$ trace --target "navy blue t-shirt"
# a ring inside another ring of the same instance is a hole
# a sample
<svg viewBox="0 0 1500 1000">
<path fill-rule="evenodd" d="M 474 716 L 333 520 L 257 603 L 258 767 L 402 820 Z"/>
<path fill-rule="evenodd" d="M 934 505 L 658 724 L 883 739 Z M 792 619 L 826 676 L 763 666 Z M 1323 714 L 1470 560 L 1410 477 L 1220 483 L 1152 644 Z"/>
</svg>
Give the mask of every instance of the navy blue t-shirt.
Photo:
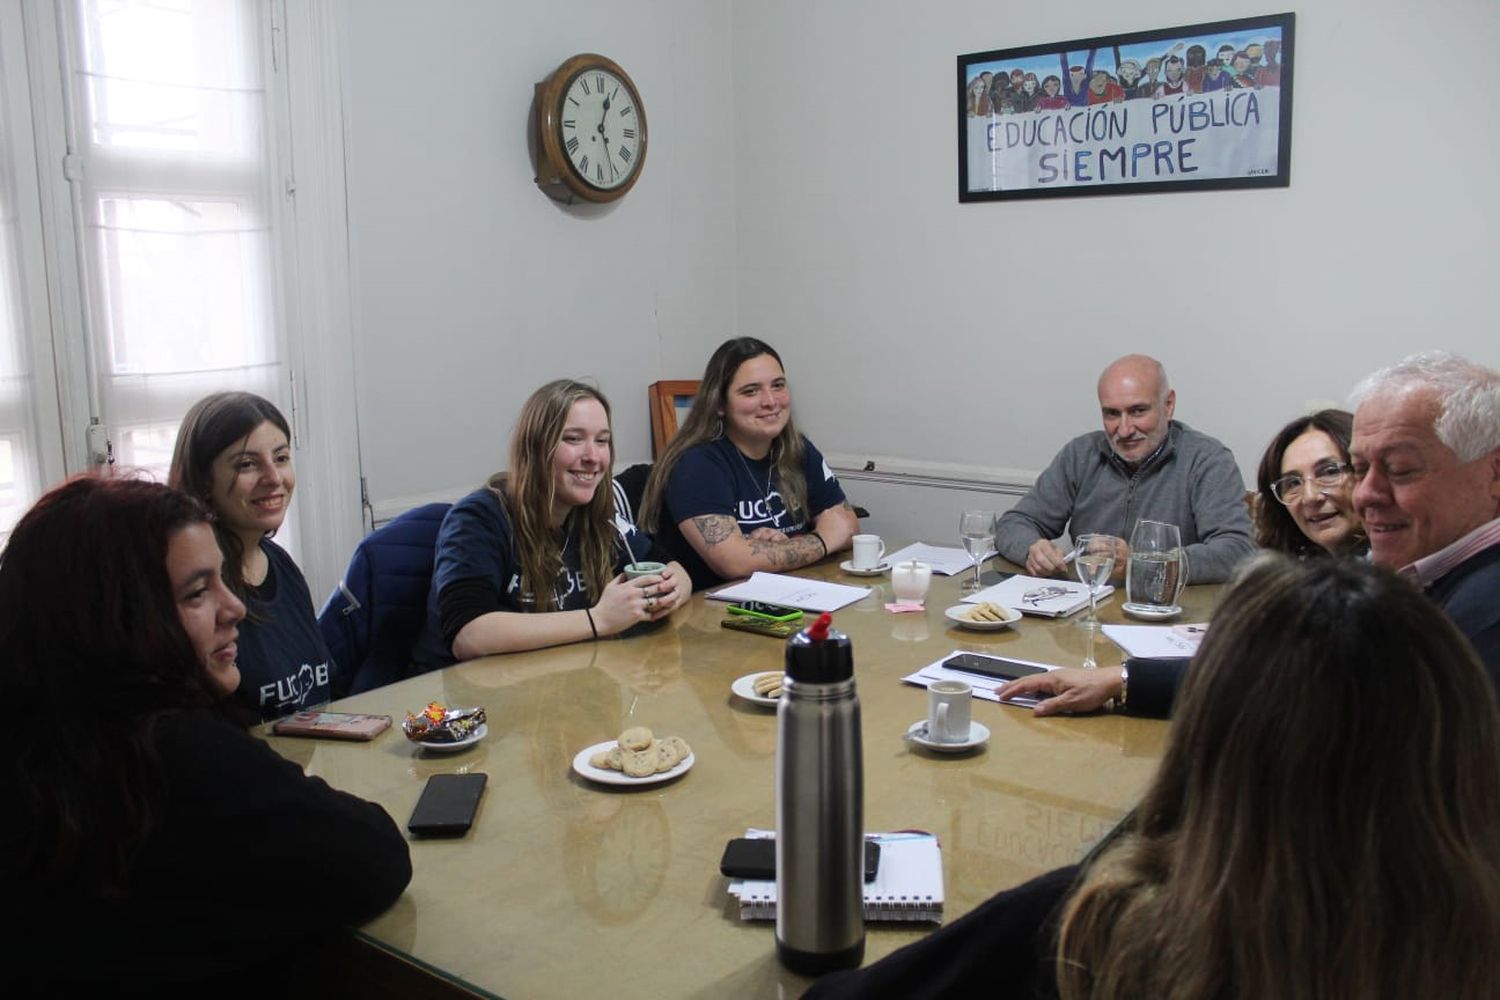
<svg viewBox="0 0 1500 1000">
<path fill-rule="evenodd" d="M 238 667 L 242 679 L 232 698 L 258 712 L 262 720 L 275 719 L 331 700 L 336 679 L 336 667 L 316 624 L 310 592 L 306 580 L 288 553 L 268 539 L 261 539 L 261 548 L 268 558 L 268 574 L 260 586 L 251 588 L 246 601 L 247 615 L 238 627 Z"/>
<path fill-rule="evenodd" d="M 813 520 L 823 511 L 846 502 L 844 492 L 819 450 L 804 437 L 803 467 L 809 510 L 796 518 L 786 509 L 771 459 L 752 459 L 744 456 L 726 436 L 689 448 L 680 458 L 668 479 L 657 539 L 690 573 L 695 591 L 723 582 L 685 539 L 677 525 L 694 517 L 711 514 L 733 516 L 744 535 L 762 527 L 771 527 L 790 537 L 810 530 Z"/>
<path fill-rule="evenodd" d="M 531 585 L 523 578 L 521 558 L 507 510 L 496 492 L 486 487 L 475 491 L 454 504 L 441 525 L 436 544 L 432 585 L 429 589 L 427 623 L 413 651 L 413 661 L 424 669 L 434 669 L 455 663 L 450 644 L 462 624 L 445 638 L 440 607 L 440 595 L 453 583 L 478 580 L 492 589 L 500 610 L 519 612 L 533 610 L 535 597 Z M 575 540 L 567 538 L 562 554 L 563 569 L 557 580 L 550 582 L 558 610 L 575 610 L 592 607 L 596 599 L 590 596 Z M 667 560 L 647 536 L 617 517 L 614 524 L 629 538 L 630 556 L 618 540 L 614 547 L 614 569 L 618 572 L 628 560 Z"/>
</svg>

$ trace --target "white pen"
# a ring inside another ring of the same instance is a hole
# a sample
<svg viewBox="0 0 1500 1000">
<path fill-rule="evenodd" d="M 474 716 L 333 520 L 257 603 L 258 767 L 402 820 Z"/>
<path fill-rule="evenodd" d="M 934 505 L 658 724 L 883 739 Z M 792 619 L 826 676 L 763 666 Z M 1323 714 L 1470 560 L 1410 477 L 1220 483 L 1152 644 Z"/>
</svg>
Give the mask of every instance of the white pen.
<svg viewBox="0 0 1500 1000">
<path fill-rule="evenodd" d="M 1068 552 L 1063 561 L 1065 566 L 1066 565 L 1073 562 L 1076 556 L 1076 549 Z"/>
</svg>

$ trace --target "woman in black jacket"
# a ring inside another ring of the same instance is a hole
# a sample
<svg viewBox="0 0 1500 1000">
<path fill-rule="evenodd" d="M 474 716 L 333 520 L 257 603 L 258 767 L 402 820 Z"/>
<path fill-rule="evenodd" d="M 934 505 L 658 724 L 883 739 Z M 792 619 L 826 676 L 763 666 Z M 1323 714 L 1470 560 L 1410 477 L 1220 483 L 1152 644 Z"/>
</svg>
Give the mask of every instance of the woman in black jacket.
<svg viewBox="0 0 1500 1000">
<path fill-rule="evenodd" d="M 193 984 L 242 989 L 288 983 L 324 935 L 376 916 L 401 895 L 412 873 L 406 842 L 382 807 L 330 788 L 252 737 L 226 700 L 239 683 L 235 640 L 245 607 L 223 583 L 223 561 L 205 506 L 183 494 L 146 481 L 78 477 L 50 491 L 19 521 L 0 560 L 0 700 L 9 721 L 0 789 L 11 816 L 0 828 L 0 882 L 6 926 L 7 976 L 50 983 L 109 983 L 112 990 Z"/>
</svg>

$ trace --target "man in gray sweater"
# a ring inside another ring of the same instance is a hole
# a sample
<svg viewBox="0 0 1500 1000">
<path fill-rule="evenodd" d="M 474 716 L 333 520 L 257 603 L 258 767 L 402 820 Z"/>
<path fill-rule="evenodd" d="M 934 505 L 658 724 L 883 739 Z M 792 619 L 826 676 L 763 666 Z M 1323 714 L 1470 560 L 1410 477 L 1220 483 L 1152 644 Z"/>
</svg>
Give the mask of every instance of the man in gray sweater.
<svg viewBox="0 0 1500 1000">
<path fill-rule="evenodd" d="M 1037 577 L 1065 573 L 1065 553 L 1052 541 L 1063 534 L 1106 533 L 1125 539 L 1117 553 L 1117 575 L 1125 569 L 1129 536 L 1138 520 L 1147 519 L 1178 525 L 1188 558 L 1190 583 L 1224 582 L 1237 564 L 1254 550 L 1243 481 L 1232 453 L 1220 442 L 1172 419 L 1176 398 L 1160 362 L 1143 355 L 1129 355 L 1114 362 L 1099 376 L 1098 395 L 1104 428 L 1070 440 L 1036 481 L 1032 490 L 997 522 L 995 543 L 999 554 Z"/>
</svg>

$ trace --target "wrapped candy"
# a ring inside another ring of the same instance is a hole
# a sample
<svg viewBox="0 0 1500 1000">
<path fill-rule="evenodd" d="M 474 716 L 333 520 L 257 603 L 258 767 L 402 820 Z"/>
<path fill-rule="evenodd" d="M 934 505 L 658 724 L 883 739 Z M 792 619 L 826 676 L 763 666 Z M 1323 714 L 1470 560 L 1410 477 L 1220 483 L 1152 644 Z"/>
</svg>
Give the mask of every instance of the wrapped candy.
<svg viewBox="0 0 1500 1000">
<path fill-rule="evenodd" d="M 463 708 L 446 708 L 438 702 L 432 702 L 420 714 L 408 712 L 402 726 L 408 739 L 418 744 L 438 744 L 459 742 L 471 736 L 487 719 L 483 707 Z"/>
</svg>

